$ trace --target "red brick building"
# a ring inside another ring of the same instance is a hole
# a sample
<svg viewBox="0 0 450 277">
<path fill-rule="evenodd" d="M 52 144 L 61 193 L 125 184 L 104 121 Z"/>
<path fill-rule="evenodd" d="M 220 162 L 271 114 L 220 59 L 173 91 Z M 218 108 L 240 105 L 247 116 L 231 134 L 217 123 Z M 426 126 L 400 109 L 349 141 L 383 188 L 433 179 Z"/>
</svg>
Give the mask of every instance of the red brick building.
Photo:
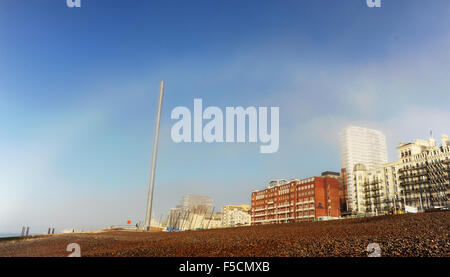
<svg viewBox="0 0 450 277">
<path fill-rule="evenodd" d="M 266 189 L 262 190 L 256 190 L 252 192 L 251 207 L 251 225 L 274 223 L 294 222 L 301 221 L 310 221 L 322 217 L 339 217 L 341 213 L 343 183 L 343 179 L 338 173 L 332 172 L 324 172 L 321 177 L 313 177 L 300 180 L 295 179 L 290 181 L 284 180 L 271 181 Z"/>
</svg>

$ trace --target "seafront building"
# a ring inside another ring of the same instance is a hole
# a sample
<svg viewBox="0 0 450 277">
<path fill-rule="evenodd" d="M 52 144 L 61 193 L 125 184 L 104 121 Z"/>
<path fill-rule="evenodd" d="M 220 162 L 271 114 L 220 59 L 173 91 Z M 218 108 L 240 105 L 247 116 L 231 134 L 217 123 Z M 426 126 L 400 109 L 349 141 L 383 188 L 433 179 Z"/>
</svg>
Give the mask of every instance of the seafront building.
<svg viewBox="0 0 450 277">
<path fill-rule="evenodd" d="M 348 205 L 350 210 L 356 210 L 358 205 L 355 193 L 353 175 L 353 170 L 356 164 L 364 164 L 367 170 L 375 169 L 380 167 L 387 162 L 387 148 L 385 135 L 380 131 L 371 129 L 353 126 L 351 126 L 344 129 L 340 135 L 341 155 L 341 167 L 345 169 L 346 171 L 348 190 Z"/>
<path fill-rule="evenodd" d="M 213 229 L 222 228 L 222 213 L 219 212 L 212 214 L 206 214 L 201 227 L 203 229 Z"/>
<path fill-rule="evenodd" d="M 180 208 L 172 208 L 169 213 L 168 219 L 165 227 L 171 230 L 178 230 L 182 231 L 187 230 L 209 229 L 222 228 L 222 213 L 210 213 L 192 212 L 188 210 L 184 210 Z"/>
<path fill-rule="evenodd" d="M 250 211 L 251 207 L 248 205 L 226 205 L 222 207 L 222 223 L 223 227 L 233 227 L 249 225 L 251 224 L 251 218 Z"/>
<path fill-rule="evenodd" d="M 203 229 L 208 227 L 213 226 L 217 227 L 217 216 L 214 217 L 213 213 L 212 204 L 213 200 L 209 197 L 200 195 L 188 194 L 182 197 L 181 202 L 176 208 L 172 208 L 169 213 L 167 220 L 167 228 L 171 229 L 180 230 L 188 230 Z M 221 218 L 220 220 L 220 226 L 221 224 Z"/>
<path fill-rule="evenodd" d="M 379 168 L 368 170 L 364 164 L 358 164 L 354 166 L 353 173 L 353 182 L 354 208 L 352 212 L 355 214 L 371 214 L 376 215 L 389 213 L 395 207 L 400 207 L 399 188 L 397 178 L 397 163 L 387 163 Z"/>
<path fill-rule="evenodd" d="M 404 200 L 405 205 L 416 207 L 423 210 L 427 208 L 445 206 L 449 206 L 450 188 L 450 141 L 448 135 L 442 135 L 442 144 L 438 146 L 435 139 L 430 137 L 428 141 L 424 140 L 416 139 L 414 143 L 402 143 L 397 147 L 398 155 L 398 182 L 403 193 L 401 196 Z"/>
<path fill-rule="evenodd" d="M 345 181 L 339 173 L 331 172 L 323 172 L 321 177 L 316 176 L 300 180 L 294 179 L 289 181 L 285 179 L 275 180 L 269 182 L 269 186 L 261 190 L 253 190 L 251 198 L 251 225 L 278 223 L 305 221 L 309 221 L 317 219 L 328 219 L 341 217 L 341 194 Z"/>
<path fill-rule="evenodd" d="M 355 185 L 353 189 L 354 201 L 355 204 L 353 212 L 359 214 L 382 214 L 391 212 L 396 207 L 400 208 L 404 211 L 411 207 L 420 211 L 430 208 L 437 207 L 448 206 L 450 193 L 450 142 L 447 135 L 442 135 L 442 144 L 438 146 L 435 139 L 431 137 L 427 140 L 416 139 L 413 143 L 402 143 L 397 147 L 398 157 L 396 161 L 390 163 L 386 163 L 379 168 L 369 169 L 362 163 L 354 166 L 352 180 Z"/>
</svg>

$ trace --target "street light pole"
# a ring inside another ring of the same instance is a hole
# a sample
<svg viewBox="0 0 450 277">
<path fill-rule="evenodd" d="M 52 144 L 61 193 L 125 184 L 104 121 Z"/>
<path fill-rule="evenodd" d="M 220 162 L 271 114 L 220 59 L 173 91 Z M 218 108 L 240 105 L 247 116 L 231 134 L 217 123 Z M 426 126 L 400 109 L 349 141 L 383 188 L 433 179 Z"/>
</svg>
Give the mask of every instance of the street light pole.
<svg viewBox="0 0 450 277">
<path fill-rule="evenodd" d="M 151 220 L 152 204 L 154 185 L 155 173 L 157 153 L 158 142 L 159 134 L 159 130 L 161 114 L 162 104 L 164 89 L 164 81 L 161 81 L 160 85 L 159 98 L 157 112 L 155 131 L 154 138 L 153 150 L 152 159 L 151 171 L 148 196 L 147 210 L 145 222 L 144 226 L 145 230 L 150 231 Z"/>
</svg>

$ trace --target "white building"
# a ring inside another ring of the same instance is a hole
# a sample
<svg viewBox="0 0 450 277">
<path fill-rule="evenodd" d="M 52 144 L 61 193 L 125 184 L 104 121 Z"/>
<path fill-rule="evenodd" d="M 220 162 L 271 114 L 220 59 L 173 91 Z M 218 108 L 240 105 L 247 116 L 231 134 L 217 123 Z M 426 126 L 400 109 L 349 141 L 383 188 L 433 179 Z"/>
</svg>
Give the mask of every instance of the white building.
<svg viewBox="0 0 450 277">
<path fill-rule="evenodd" d="M 400 190 L 397 171 L 398 171 L 398 165 L 397 161 L 392 163 L 386 163 L 381 167 L 369 170 L 362 164 L 355 165 L 353 172 L 353 183 L 354 207 L 353 212 L 359 214 L 371 214 L 375 215 L 388 213 L 393 210 L 394 207 L 401 207 L 399 194 Z"/>
<path fill-rule="evenodd" d="M 403 210 L 412 209 L 422 211 L 428 208 L 440 207 L 449 205 L 450 189 L 450 141 L 447 135 L 442 135 L 442 143 L 439 147 L 433 137 L 428 140 L 416 139 L 414 143 L 402 143 L 397 147 L 398 155 L 398 160 L 384 165 L 378 168 L 368 169 L 362 164 L 355 165 L 352 173 L 354 204 L 354 212 L 359 213 L 379 214 L 392 211 L 393 207 L 399 207 Z"/>
<path fill-rule="evenodd" d="M 212 199 L 207 196 L 191 194 L 187 194 L 182 197 L 180 205 L 175 208 L 170 209 L 169 215 L 166 222 L 166 227 L 181 230 L 190 230 L 203 229 L 207 216 L 211 215 L 213 211 L 212 206 Z"/>
<path fill-rule="evenodd" d="M 371 129 L 353 126 L 351 126 L 344 129 L 340 135 L 341 153 L 341 167 L 346 169 L 347 173 L 348 199 L 349 209 L 354 210 L 357 204 L 354 193 L 355 192 L 353 177 L 353 170 L 356 164 L 363 164 L 366 168 L 368 170 L 379 168 L 384 164 L 387 163 L 387 148 L 385 135 L 380 131 Z"/>
<path fill-rule="evenodd" d="M 205 216 L 205 220 L 203 221 L 202 228 L 205 229 L 213 229 L 222 228 L 222 213 L 213 213 L 215 214 L 210 214 Z"/>
<path fill-rule="evenodd" d="M 223 227 L 233 227 L 249 225 L 251 224 L 250 206 L 248 205 L 225 205 L 222 209 L 223 216 L 222 217 L 222 223 Z"/>
<path fill-rule="evenodd" d="M 448 135 L 442 135 L 442 144 L 438 146 L 435 139 L 430 137 L 428 141 L 424 140 L 416 139 L 414 143 L 402 143 L 397 147 L 398 155 L 398 179 L 402 192 L 401 196 L 405 205 L 411 206 L 423 210 L 428 208 L 445 206 L 449 205 L 450 189 L 450 141 Z"/>
<path fill-rule="evenodd" d="M 176 229 L 182 231 L 188 230 L 209 229 L 222 228 L 222 217 L 221 213 L 208 214 L 201 212 L 193 212 L 188 210 L 184 210 L 179 208 L 173 208 L 170 212 L 167 222 L 167 228 L 172 229 Z"/>
</svg>

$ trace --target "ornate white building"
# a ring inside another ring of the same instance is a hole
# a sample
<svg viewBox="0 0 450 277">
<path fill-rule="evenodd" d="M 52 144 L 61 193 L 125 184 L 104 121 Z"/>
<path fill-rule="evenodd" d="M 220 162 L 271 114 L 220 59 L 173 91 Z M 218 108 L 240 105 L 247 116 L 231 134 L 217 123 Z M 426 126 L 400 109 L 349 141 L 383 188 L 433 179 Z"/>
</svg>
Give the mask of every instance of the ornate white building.
<svg viewBox="0 0 450 277">
<path fill-rule="evenodd" d="M 448 135 L 442 135 L 442 143 L 439 147 L 434 138 L 430 138 L 428 141 L 416 139 L 414 143 L 401 143 L 397 149 L 398 153 L 399 181 L 405 205 L 416 207 L 422 210 L 428 208 L 449 205 L 450 187 L 450 141 Z"/>
<path fill-rule="evenodd" d="M 450 141 L 447 135 L 442 135 L 442 143 L 439 147 L 433 137 L 428 140 L 416 139 L 414 143 L 402 143 L 397 147 L 398 155 L 398 161 L 385 164 L 379 168 L 369 169 L 364 164 L 358 164 L 354 166 L 352 175 L 354 202 L 354 212 L 359 213 L 379 214 L 391 211 L 393 207 L 401 207 L 404 211 L 406 206 L 414 207 L 422 211 L 428 208 L 444 206 L 449 205 L 450 187 Z"/>
</svg>

